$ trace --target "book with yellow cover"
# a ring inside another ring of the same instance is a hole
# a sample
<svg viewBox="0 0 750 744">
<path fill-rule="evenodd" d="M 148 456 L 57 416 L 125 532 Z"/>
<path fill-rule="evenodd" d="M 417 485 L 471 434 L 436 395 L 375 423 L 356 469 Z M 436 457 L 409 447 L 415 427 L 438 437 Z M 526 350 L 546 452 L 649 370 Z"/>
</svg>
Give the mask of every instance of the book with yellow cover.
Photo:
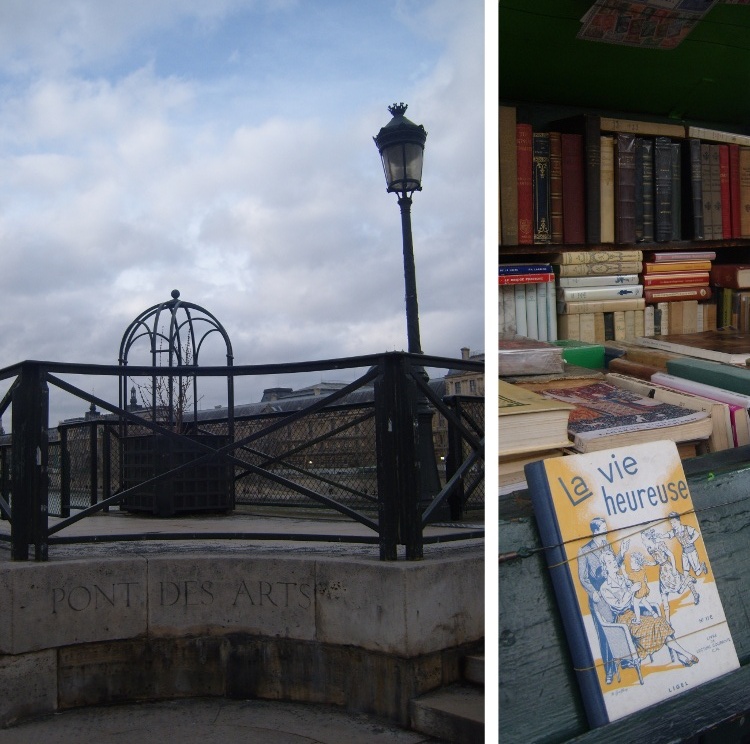
<svg viewBox="0 0 750 744">
<path fill-rule="evenodd" d="M 662 441 L 616 448 L 589 454 L 547 459 L 525 465 L 525 473 L 543 546 L 588 719 L 592 726 L 600 726 L 682 693 L 740 667 L 677 447 L 672 441 Z"/>
</svg>

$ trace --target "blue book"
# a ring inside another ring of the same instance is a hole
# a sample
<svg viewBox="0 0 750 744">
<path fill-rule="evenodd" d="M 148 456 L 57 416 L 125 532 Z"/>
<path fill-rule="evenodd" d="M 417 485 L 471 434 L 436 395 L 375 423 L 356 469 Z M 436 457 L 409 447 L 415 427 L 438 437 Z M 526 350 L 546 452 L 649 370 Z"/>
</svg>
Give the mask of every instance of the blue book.
<svg viewBox="0 0 750 744">
<path fill-rule="evenodd" d="M 553 269 L 551 263 L 511 263 L 507 264 L 498 264 L 498 275 L 516 275 L 525 274 L 548 273 L 552 273 Z"/>
</svg>

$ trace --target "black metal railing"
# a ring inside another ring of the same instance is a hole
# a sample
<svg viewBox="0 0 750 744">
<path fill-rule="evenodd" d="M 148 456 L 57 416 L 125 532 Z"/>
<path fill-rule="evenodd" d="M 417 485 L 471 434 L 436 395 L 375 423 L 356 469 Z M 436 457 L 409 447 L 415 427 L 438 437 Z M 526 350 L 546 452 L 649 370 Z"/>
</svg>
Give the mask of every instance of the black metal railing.
<svg viewBox="0 0 750 744">
<path fill-rule="evenodd" d="M 10 542 L 12 559 L 28 560 L 32 547 L 37 560 L 47 560 L 49 546 L 76 539 L 57 534 L 66 527 L 94 513 L 111 508 L 166 516 L 183 511 L 232 511 L 238 504 L 308 506 L 331 510 L 368 528 L 370 537 L 350 539 L 378 543 L 382 560 L 396 560 L 398 545 L 404 546 L 407 559 L 422 558 L 425 526 L 442 514 L 455 521 L 484 507 L 484 399 L 477 396 L 446 396 L 424 379 L 423 368 L 483 372 L 482 362 L 395 353 L 295 364 L 236 367 L 183 367 L 177 371 L 159 368 L 159 375 L 246 378 L 339 370 L 357 370 L 357 379 L 329 393 L 290 403 L 282 399 L 245 412 L 237 405 L 229 416 L 213 410 L 184 418 L 178 430 L 168 423 L 85 391 L 88 379 L 109 380 L 111 389 L 122 389 L 123 377 L 153 376 L 154 368 L 69 364 L 27 361 L 0 371 L 8 387 L 0 403 L 0 417 L 11 411 L 11 433 L 0 438 L 0 514 L 11 523 L 0 538 Z M 440 491 L 426 504 L 421 499 L 417 415 L 425 399 L 434 410 L 433 424 Z M 50 395 L 73 397 L 100 409 L 91 419 L 65 422 L 50 430 Z M 455 538 L 478 536 L 484 531 L 469 526 Z"/>
</svg>

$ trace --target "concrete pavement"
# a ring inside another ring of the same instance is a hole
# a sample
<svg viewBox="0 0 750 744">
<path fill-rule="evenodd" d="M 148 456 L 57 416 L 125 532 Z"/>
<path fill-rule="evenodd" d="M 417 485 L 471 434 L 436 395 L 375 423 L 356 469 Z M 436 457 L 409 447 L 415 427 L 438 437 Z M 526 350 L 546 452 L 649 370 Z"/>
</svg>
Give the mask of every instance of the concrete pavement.
<svg viewBox="0 0 750 744">
<path fill-rule="evenodd" d="M 198 698 L 151 703 L 96 707 L 73 710 L 22 723 L 14 727 L 0 730 L 0 744 L 29 744 L 36 741 L 51 744 L 79 744 L 84 741 L 100 744 L 150 744 L 154 742 L 174 742 L 178 744 L 232 744 L 239 742 L 254 744 L 427 744 L 440 744 L 441 740 L 402 729 L 374 717 L 344 711 L 334 707 L 262 700 L 238 701 L 219 698 Z"/>
</svg>

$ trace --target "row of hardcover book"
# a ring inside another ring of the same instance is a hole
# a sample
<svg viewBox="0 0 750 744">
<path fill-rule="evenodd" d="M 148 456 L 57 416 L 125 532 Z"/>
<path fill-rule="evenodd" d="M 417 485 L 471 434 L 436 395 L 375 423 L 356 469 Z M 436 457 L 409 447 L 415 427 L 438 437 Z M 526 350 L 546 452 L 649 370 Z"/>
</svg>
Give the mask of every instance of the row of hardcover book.
<svg viewBox="0 0 750 744">
<path fill-rule="evenodd" d="M 515 107 L 500 106 L 500 244 L 620 244 L 750 238 L 750 137 L 679 125 L 621 120 L 583 114 L 549 123 L 542 131 L 517 120 Z"/>
</svg>

